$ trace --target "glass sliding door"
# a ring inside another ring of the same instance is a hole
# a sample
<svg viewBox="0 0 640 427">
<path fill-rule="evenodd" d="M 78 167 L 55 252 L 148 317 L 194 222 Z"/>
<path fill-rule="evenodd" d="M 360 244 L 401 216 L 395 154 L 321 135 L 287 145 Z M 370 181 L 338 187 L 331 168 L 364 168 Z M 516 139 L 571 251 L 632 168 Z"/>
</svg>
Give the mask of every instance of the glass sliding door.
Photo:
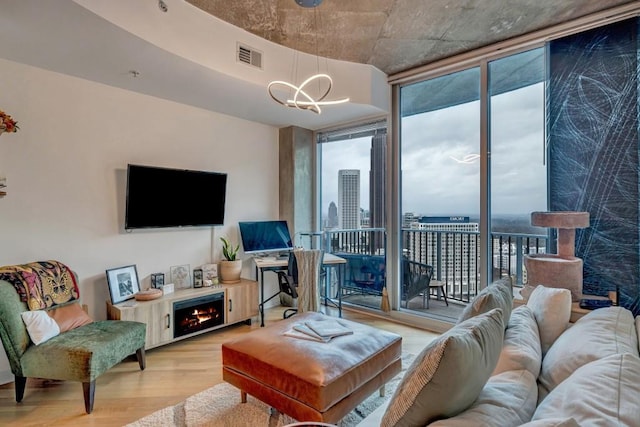
<svg viewBox="0 0 640 427">
<path fill-rule="evenodd" d="M 320 168 L 320 215 L 324 239 L 324 250 L 346 259 L 342 288 L 342 299 L 344 303 L 357 305 L 380 310 L 382 300 L 383 288 L 386 284 L 386 258 L 385 254 L 386 240 L 385 184 L 387 141 L 386 121 L 382 121 L 333 132 L 321 132 L 318 137 L 321 163 Z"/>
<path fill-rule="evenodd" d="M 521 285 L 526 278 L 526 272 L 523 267 L 523 256 L 527 253 L 545 252 L 547 229 L 530 226 L 531 211 L 547 211 L 547 177 L 545 135 L 545 63 L 544 48 L 539 48 L 489 62 L 488 67 L 489 84 L 490 138 L 490 154 L 491 260 L 493 266 L 489 280 L 510 276 L 516 285 Z"/>
<path fill-rule="evenodd" d="M 522 263 L 525 253 L 546 252 L 546 230 L 530 226 L 530 212 L 547 210 L 547 175 L 545 137 L 545 48 L 537 48 L 491 61 L 457 72 L 401 86 L 399 90 L 400 120 L 400 199 L 402 256 L 399 262 L 400 278 L 397 291 L 400 310 L 450 321 L 457 318 L 461 307 L 478 293 L 485 277 L 490 282 L 501 277 L 512 277 L 518 285 L 527 279 Z M 434 269 L 429 286 L 414 273 L 416 262 Z M 486 102 L 486 120 L 483 124 L 482 102 Z M 486 173 L 482 172 L 480 159 L 486 159 Z M 452 304 L 447 305 L 441 295 L 444 291 Z M 485 229 L 489 236 L 480 236 Z"/>
<path fill-rule="evenodd" d="M 459 313 L 451 310 L 439 293 L 446 292 L 449 300 L 468 301 L 476 293 L 480 275 L 479 251 L 480 184 L 480 67 L 475 67 L 458 72 L 404 86 L 400 90 L 400 146 L 402 239 L 402 255 L 400 263 L 400 280 L 398 292 L 401 309 L 448 318 L 456 318 Z M 429 265 L 433 272 L 431 282 L 423 277 L 429 269 Z"/>
</svg>

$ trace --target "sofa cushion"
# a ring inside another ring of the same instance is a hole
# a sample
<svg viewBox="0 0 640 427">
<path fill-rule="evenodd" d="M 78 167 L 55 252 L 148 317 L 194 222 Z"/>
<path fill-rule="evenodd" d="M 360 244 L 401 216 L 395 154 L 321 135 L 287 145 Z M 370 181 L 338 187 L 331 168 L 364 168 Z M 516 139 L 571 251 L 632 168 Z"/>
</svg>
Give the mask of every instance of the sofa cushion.
<svg viewBox="0 0 640 427">
<path fill-rule="evenodd" d="M 536 408 L 537 400 L 537 392 L 536 377 L 527 370 L 520 370 L 516 371 L 509 371 L 490 377 L 477 399 L 470 408 L 456 416 L 429 424 L 430 427 L 476 427 L 481 425 L 506 427 L 519 426 L 529 421 L 532 417 Z"/>
<path fill-rule="evenodd" d="M 595 310 L 579 319 L 558 338 L 548 351 L 543 361 L 539 381 L 541 386 L 540 399 L 571 375 L 578 368 L 592 361 L 614 354 L 618 354 L 627 352 L 638 356 L 638 339 L 632 313 L 627 309 L 620 307 L 609 307 Z"/>
<path fill-rule="evenodd" d="M 639 347 L 638 349 L 640 353 L 640 316 L 636 316 L 635 322 L 636 328 L 637 336 Z"/>
<path fill-rule="evenodd" d="M 513 310 L 505 332 L 504 341 L 499 360 L 492 376 L 506 371 L 519 370 L 524 369 L 532 373 L 535 378 L 539 376 L 542 360 L 542 356 L 538 326 L 531 308 L 527 306 L 520 306 Z"/>
<path fill-rule="evenodd" d="M 60 334 L 37 346 L 29 346 L 20 359 L 23 376 L 28 377 L 88 382 L 94 380 L 105 371 L 121 361 L 126 355 L 133 354 L 144 345 L 146 333 L 146 324 L 133 321 L 106 320 L 93 322 L 81 328 L 77 328 Z"/>
<path fill-rule="evenodd" d="M 537 285 L 531 294 L 527 302 L 527 306 L 531 308 L 538 324 L 543 357 L 557 338 L 567 327 L 569 323 L 571 314 L 571 293 L 568 289 L 554 288 L 549 288 L 542 285 Z"/>
<path fill-rule="evenodd" d="M 638 396 L 640 392 L 640 357 L 627 353 L 613 355 L 589 363 L 579 368 L 564 381 L 555 388 L 539 405 L 532 420 L 538 420 L 555 417 L 573 417 L 581 427 L 595 426 L 632 426 L 637 427 L 640 419 L 640 405 L 638 405 Z"/>
<path fill-rule="evenodd" d="M 567 418 L 551 418 L 533 421 L 522 425 L 521 427 L 581 427 L 573 417 L 569 417 Z"/>
<path fill-rule="evenodd" d="M 485 288 L 465 307 L 458 320 L 458 323 L 482 313 L 484 313 L 496 308 L 502 309 L 504 319 L 509 319 L 511 314 L 513 303 L 513 295 L 510 278 L 505 278 L 494 282 Z M 507 326 L 505 322 L 505 327 Z"/>
<path fill-rule="evenodd" d="M 501 309 L 495 309 L 462 322 L 428 344 L 409 367 L 393 395 L 382 420 L 381 426 L 401 426 L 424 425 L 436 420 L 454 416 L 466 409 L 476 400 L 496 365 L 502 345 L 504 332 L 502 313 Z"/>
<path fill-rule="evenodd" d="M 35 311 L 28 311 L 21 313 L 22 318 L 32 342 L 36 345 L 38 345 L 60 334 L 60 329 L 57 323 L 43 310 L 37 310 Z"/>
</svg>

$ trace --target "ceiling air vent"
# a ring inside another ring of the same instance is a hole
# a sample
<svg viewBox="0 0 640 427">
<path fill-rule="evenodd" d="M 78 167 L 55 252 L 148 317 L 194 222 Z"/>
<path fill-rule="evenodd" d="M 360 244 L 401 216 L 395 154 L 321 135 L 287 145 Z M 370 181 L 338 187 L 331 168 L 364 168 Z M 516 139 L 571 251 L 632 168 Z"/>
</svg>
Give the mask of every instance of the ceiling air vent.
<svg viewBox="0 0 640 427">
<path fill-rule="evenodd" d="M 238 43 L 237 46 L 237 61 L 262 69 L 262 53 L 254 49 Z"/>
</svg>

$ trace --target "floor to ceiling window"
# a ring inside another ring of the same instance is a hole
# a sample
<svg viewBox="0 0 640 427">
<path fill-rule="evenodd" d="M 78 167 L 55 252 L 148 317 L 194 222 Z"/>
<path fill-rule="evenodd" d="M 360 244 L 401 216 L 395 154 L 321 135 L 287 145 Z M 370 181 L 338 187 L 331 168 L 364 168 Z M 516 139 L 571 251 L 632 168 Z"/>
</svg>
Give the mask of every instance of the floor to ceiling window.
<svg viewBox="0 0 640 427">
<path fill-rule="evenodd" d="M 547 208 L 547 178 L 545 161 L 544 48 L 539 48 L 491 61 L 458 71 L 401 86 L 399 90 L 400 120 L 400 172 L 401 256 L 398 294 L 400 310 L 447 320 L 456 319 L 464 305 L 480 291 L 483 277 L 491 280 L 510 275 L 520 283 L 526 275 L 522 267 L 524 253 L 545 251 L 546 231 L 530 227 L 530 212 Z M 414 272 L 417 263 L 430 267 L 434 273 L 429 281 Z M 482 221 L 488 221 L 486 238 L 482 234 Z M 486 103 L 486 115 L 482 114 L 482 102 Z"/>
<path fill-rule="evenodd" d="M 544 48 L 538 48 L 489 62 L 488 67 L 489 116 L 490 124 L 489 140 L 490 162 L 491 261 L 492 267 L 490 280 L 508 276 L 512 277 L 516 285 L 526 282 L 526 272 L 523 268 L 523 256 L 528 253 L 539 253 L 546 252 L 547 229 L 530 226 L 530 212 L 547 210 L 547 178 L 545 136 L 545 71 Z"/>
<path fill-rule="evenodd" d="M 476 287 L 478 276 L 477 256 L 478 229 L 480 202 L 480 103 L 480 69 L 476 67 L 402 87 L 401 92 L 401 198 L 403 261 L 400 266 L 402 282 L 399 291 L 401 306 L 409 310 L 427 310 L 427 302 L 432 313 L 439 312 L 440 306 L 448 312 L 447 305 L 428 301 L 431 282 L 423 276 L 428 275 L 428 265 L 433 269 L 432 281 L 443 282 L 450 300 L 457 299 L 466 300 Z"/>
</svg>

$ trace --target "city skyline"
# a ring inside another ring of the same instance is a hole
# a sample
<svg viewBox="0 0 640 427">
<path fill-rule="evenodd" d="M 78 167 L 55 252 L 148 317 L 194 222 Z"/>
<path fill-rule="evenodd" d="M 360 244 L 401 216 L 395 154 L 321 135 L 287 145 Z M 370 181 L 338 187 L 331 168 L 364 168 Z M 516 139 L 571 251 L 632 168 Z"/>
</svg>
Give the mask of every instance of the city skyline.
<svg viewBox="0 0 640 427">
<path fill-rule="evenodd" d="M 402 150 L 401 154 L 402 212 L 414 212 L 426 215 L 479 215 L 480 161 L 460 162 L 465 156 L 479 152 L 479 101 L 474 101 L 420 114 L 402 118 Z M 492 116 L 501 118 L 492 123 L 491 159 L 492 211 L 494 215 L 523 214 L 547 209 L 546 168 L 544 161 L 544 118 L 538 105 L 543 97 L 544 85 L 536 84 L 491 97 Z M 337 200 L 337 170 L 342 169 L 359 169 L 364 177 L 370 172 L 371 136 L 322 144 L 322 214 L 324 218 L 329 203 Z M 360 201 L 362 209 L 369 210 L 369 182 L 364 178 L 361 182 Z"/>
</svg>

